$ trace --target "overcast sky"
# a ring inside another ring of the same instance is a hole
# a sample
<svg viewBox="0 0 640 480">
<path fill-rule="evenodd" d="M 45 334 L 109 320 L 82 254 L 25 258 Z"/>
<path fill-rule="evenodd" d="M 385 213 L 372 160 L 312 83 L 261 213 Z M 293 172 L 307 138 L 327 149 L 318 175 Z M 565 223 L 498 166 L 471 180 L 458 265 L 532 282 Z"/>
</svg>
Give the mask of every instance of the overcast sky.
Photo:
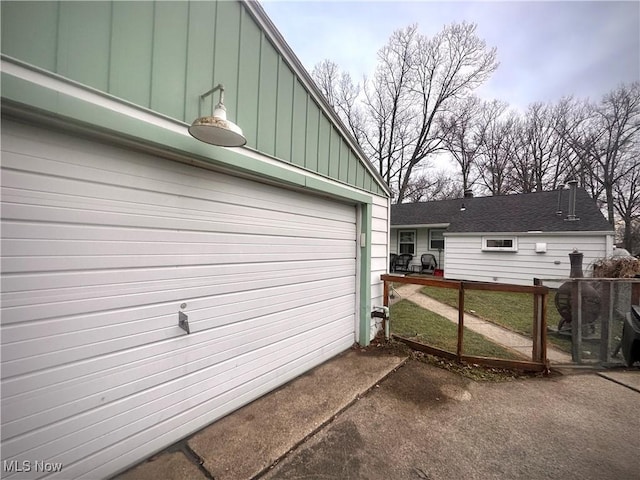
<svg viewBox="0 0 640 480">
<path fill-rule="evenodd" d="M 377 52 L 386 42 L 394 30 L 416 23 L 421 33 L 431 36 L 441 30 L 444 25 L 454 22 L 468 21 L 478 24 L 477 34 L 491 47 L 496 46 L 500 65 L 489 81 L 475 93 L 486 99 L 501 99 L 522 110 L 530 103 L 536 101 L 555 101 L 567 94 L 597 100 L 619 84 L 640 80 L 640 1 L 513 1 L 506 2 L 484 1 L 351 1 L 261 0 L 264 9 L 308 71 L 325 58 L 332 60 L 358 80 L 365 74 L 371 74 L 375 66 Z"/>
</svg>

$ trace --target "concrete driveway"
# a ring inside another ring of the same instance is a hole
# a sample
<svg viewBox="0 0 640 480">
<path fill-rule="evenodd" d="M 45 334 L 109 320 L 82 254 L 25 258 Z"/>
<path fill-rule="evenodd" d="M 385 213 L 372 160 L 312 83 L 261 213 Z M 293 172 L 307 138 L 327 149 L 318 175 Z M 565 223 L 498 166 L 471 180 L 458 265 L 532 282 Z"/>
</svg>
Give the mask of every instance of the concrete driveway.
<svg viewBox="0 0 640 480">
<path fill-rule="evenodd" d="M 259 478 L 274 479 L 468 480 L 491 479 L 634 480 L 640 478 L 640 369 L 574 373 L 543 378 L 525 378 L 497 383 L 472 381 L 450 371 L 425 363 L 416 355 L 406 357 L 406 351 L 373 346 L 365 350 L 356 348 L 339 356 L 222 419 L 118 476 L 117 480 L 196 479 L 235 480 Z"/>
<path fill-rule="evenodd" d="M 640 392 L 592 373 L 495 383 L 480 383 L 468 380 L 448 371 L 413 360 L 408 362 L 275 467 L 263 478 L 274 479 L 426 479 L 434 480 L 485 479 L 559 479 L 630 480 L 640 478 Z M 637 383 L 640 370 L 628 378 Z"/>
</svg>

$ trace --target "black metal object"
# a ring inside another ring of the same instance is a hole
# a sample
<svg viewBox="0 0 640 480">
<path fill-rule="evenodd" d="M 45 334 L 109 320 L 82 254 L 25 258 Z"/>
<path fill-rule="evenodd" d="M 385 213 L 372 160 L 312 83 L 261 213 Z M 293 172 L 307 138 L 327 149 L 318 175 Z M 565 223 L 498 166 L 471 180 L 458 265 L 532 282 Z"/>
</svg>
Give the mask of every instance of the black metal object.
<svg viewBox="0 0 640 480">
<path fill-rule="evenodd" d="M 408 254 L 401 254 L 396 257 L 394 267 L 394 271 L 400 271 L 409 272 L 409 265 L 414 255 Z"/>
<path fill-rule="evenodd" d="M 631 367 L 634 362 L 640 361 L 640 305 L 632 305 L 631 311 L 624 324 L 621 345 L 624 358 L 628 367 Z"/>
<path fill-rule="evenodd" d="M 575 314 L 577 316 L 576 308 L 578 297 L 578 291 L 580 291 L 581 305 L 582 325 L 585 330 L 590 330 L 592 334 L 595 327 L 595 322 L 600 313 L 601 301 L 598 293 L 589 282 L 585 282 L 579 287 L 576 281 L 569 281 L 562 284 L 558 290 L 555 299 L 555 305 L 557 310 L 562 318 L 558 325 L 558 332 L 560 332 L 565 324 L 570 324 Z M 583 278 L 584 274 L 582 268 L 583 258 L 583 254 L 575 250 L 569 254 L 571 266 L 570 278 Z"/>
</svg>

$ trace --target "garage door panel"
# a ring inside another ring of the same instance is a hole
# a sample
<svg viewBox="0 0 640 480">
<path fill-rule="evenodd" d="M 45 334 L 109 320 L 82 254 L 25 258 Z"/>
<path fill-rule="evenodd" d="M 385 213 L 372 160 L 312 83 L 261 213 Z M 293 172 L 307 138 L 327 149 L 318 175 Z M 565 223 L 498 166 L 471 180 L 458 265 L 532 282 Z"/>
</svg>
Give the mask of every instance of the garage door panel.
<svg viewBox="0 0 640 480">
<path fill-rule="evenodd" d="M 146 365 L 150 370 L 145 373 L 139 368 L 134 372 L 119 371 L 103 377 L 101 387 L 99 378 L 65 388 L 56 388 L 48 395 L 54 395 L 54 401 L 48 400 L 43 392 L 17 396 L 6 400 L 3 409 L 2 437 L 8 439 L 20 432 L 29 431 L 43 425 L 51 424 L 73 417 L 77 423 L 83 421 L 76 416 L 93 408 L 101 408 L 112 403 L 116 403 L 113 408 L 119 408 L 117 401 L 129 397 L 127 407 L 129 409 L 161 397 L 176 388 L 169 382 L 180 381 L 180 390 L 226 371 L 233 370 L 233 375 L 237 375 L 237 367 L 243 358 L 262 355 L 266 348 L 278 343 L 281 349 L 288 349 L 302 337 L 292 341 L 294 335 L 306 335 L 326 325 L 345 325 L 341 314 L 328 315 L 327 320 L 317 319 L 307 324 L 294 326 L 289 337 L 268 328 L 262 338 L 256 328 L 249 337 L 248 345 L 240 347 L 230 345 L 229 341 L 221 341 L 211 345 L 215 353 L 209 350 L 208 355 L 196 361 L 192 361 L 176 367 L 176 363 L 162 362 L 165 370 L 161 370 L 156 363 Z M 152 388 L 144 396 L 135 395 Z M 153 389 L 157 385 L 163 385 L 164 389 Z M 228 361 L 235 362 L 230 368 Z M 115 375 L 125 376 L 119 379 Z"/>
<path fill-rule="evenodd" d="M 192 290 L 184 289 L 129 295 L 112 296 L 15 307 L 7 307 L 3 309 L 3 328 L 22 322 L 33 322 L 65 316 L 69 317 L 77 315 L 82 317 L 68 319 L 75 322 L 79 330 L 87 323 L 86 316 L 92 313 L 113 310 L 120 310 L 115 312 L 106 312 L 100 317 L 89 320 L 93 325 L 102 326 L 110 325 L 114 320 L 118 323 L 135 321 L 145 318 L 151 318 L 173 313 L 177 315 L 179 305 L 188 300 L 188 308 L 185 313 L 193 312 L 198 320 L 196 311 L 209 308 L 218 309 L 218 316 L 254 309 L 272 308 L 279 304 L 298 299 L 304 303 L 307 298 L 311 303 L 326 296 L 339 296 L 354 292 L 351 283 L 355 276 L 344 276 L 331 279 L 316 279 L 315 281 L 297 282 L 293 279 L 287 279 L 282 286 L 270 283 L 266 286 L 260 286 L 261 280 L 255 281 L 253 289 L 250 282 L 238 285 L 235 290 L 223 285 L 197 288 Z M 206 296 L 196 296 L 195 293 L 206 293 Z"/>
<path fill-rule="evenodd" d="M 213 329 L 207 329 L 196 334 L 186 335 L 181 330 L 178 336 L 167 341 L 148 344 L 135 348 L 121 350 L 104 356 L 98 356 L 71 364 L 63 364 L 45 369 L 40 368 L 39 362 L 30 363 L 27 358 L 11 366 L 3 363 L 3 397 L 30 391 L 31 388 L 38 388 L 68 381 L 74 378 L 84 378 L 89 375 L 125 365 L 133 365 L 142 359 L 149 358 L 162 358 L 167 355 L 184 355 L 185 360 L 191 354 L 192 350 L 217 339 L 218 333 Z M 235 320 L 241 318 L 242 312 L 238 312 L 235 317 L 217 317 L 237 329 L 239 335 L 252 325 Z M 327 300 L 327 304 L 338 305 L 344 300 L 351 304 L 355 304 L 355 294 L 348 294 L 336 300 Z M 287 308 L 292 309 L 296 307 L 295 301 L 282 305 L 284 315 Z M 318 311 L 326 305 L 314 303 L 310 305 Z M 254 321 L 261 319 L 270 320 L 265 316 L 257 316 Z M 212 309 L 212 315 L 215 315 L 215 309 Z M 15 377 L 27 373 L 28 375 Z M 293 317 L 298 321 L 298 316 Z"/>
<path fill-rule="evenodd" d="M 350 307 L 348 303 L 323 308 L 324 316 L 312 318 L 313 307 L 300 308 L 296 313 L 304 318 L 304 322 L 293 323 L 282 314 L 256 319 L 250 328 L 242 331 L 245 342 L 239 346 L 232 337 L 240 331 L 237 324 L 219 328 L 215 339 L 185 353 L 185 359 L 177 365 L 176 358 L 182 358 L 178 352 L 170 356 L 148 358 L 135 364 L 126 364 L 90 375 L 55 384 L 47 389 L 45 385 L 39 388 L 37 384 L 26 393 L 10 396 L 6 395 L 3 402 L 2 434 L 6 439 L 22 431 L 27 431 L 37 427 L 41 423 L 51 423 L 119 399 L 211 366 L 284 339 L 289 335 L 295 335 L 344 318 L 344 309 Z"/>
<path fill-rule="evenodd" d="M 39 175 L 82 180 L 92 183 L 99 182 L 109 184 L 165 193 L 182 197 L 189 195 L 194 198 L 227 198 L 230 205 L 253 205 L 252 201 L 257 201 L 268 209 L 276 211 L 286 210 L 320 218 L 331 218 L 341 221 L 352 221 L 353 216 L 348 207 L 338 208 L 333 200 L 295 196 L 296 204 L 291 206 L 287 200 L 288 193 L 276 187 L 226 175 L 219 175 L 215 182 L 201 174 L 201 170 L 174 162 L 157 162 L 155 158 L 124 149 L 104 146 L 98 149 L 93 141 L 76 138 L 72 144 L 53 134 L 36 129 L 33 136 L 16 135 L 12 126 L 3 127 L 3 167 L 18 172 L 31 172 Z M 243 192 L 248 188 L 253 194 L 248 198 Z M 29 144 L 29 152 L 24 151 L 24 143 Z M 149 160 L 156 163 L 149 169 Z M 38 142 L 32 142 L 32 138 L 38 138 Z"/>
<path fill-rule="evenodd" d="M 94 457 L 86 459 L 86 466 L 95 465 L 95 469 L 90 471 L 88 476 L 102 477 L 111 472 L 127 467 L 147 451 L 156 451 L 165 445 L 173 438 L 182 438 L 198 430 L 200 425 L 209 423 L 223 416 L 226 410 L 233 409 L 235 405 L 240 406 L 272 390 L 283 383 L 305 372 L 345 350 L 345 339 L 340 339 L 334 342 L 325 344 L 320 357 L 315 356 L 315 351 L 298 359 L 287 367 L 277 369 L 264 376 L 265 382 L 252 389 L 247 389 L 222 406 L 212 406 L 206 403 L 185 414 L 178 419 L 170 419 L 147 430 L 135 436 L 136 443 L 144 446 L 133 450 L 128 450 L 119 443 L 103 450 L 102 455 L 110 460 L 102 466 Z M 78 467 L 73 466 L 64 470 L 72 476 L 77 472 L 84 472 Z M 59 476 L 54 478 L 63 478 Z"/>
<path fill-rule="evenodd" d="M 155 228 L 119 227 L 113 226 L 91 225 L 58 224 L 49 222 L 40 222 L 10 221 L 4 220 L 2 236 L 5 240 L 51 240 L 52 229 L 55 229 L 55 240 L 61 241 L 121 242 L 141 243 L 150 242 L 155 244 L 172 243 L 202 244 L 223 245 L 228 244 L 230 239 L 229 233 L 217 231 L 194 231 L 169 229 L 160 231 Z M 244 245 L 280 245 L 295 246 L 300 244 L 305 245 L 316 245 L 322 241 L 340 241 L 344 238 L 335 238 L 330 230 L 313 237 L 302 237 L 291 230 L 291 223 L 287 222 L 289 231 L 286 235 L 265 235 L 262 231 L 259 236 L 254 230 L 249 234 L 234 233 L 233 237 L 233 244 Z M 352 232 L 353 228 L 347 229 L 341 228 L 345 232 Z M 351 240 L 350 236 L 344 237 Z"/>
<path fill-rule="evenodd" d="M 60 221 L 65 223 L 69 222 L 78 224 L 141 227 L 172 230 L 177 226 L 183 230 L 223 232 L 251 235 L 259 231 L 264 235 L 287 236 L 308 236 L 312 233 L 319 238 L 349 239 L 352 229 L 342 221 L 323 219 L 305 214 L 282 213 L 265 210 L 262 205 L 247 207 L 232 206 L 221 202 L 208 202 L 199 206 L 202 210 L 194 208 L 193 202 L 182 201 L 179 205 L 168 207 L 161 207 L 156 199 L 147 199 L 148 203 L 135 203 L 124 201 L 113 201 L 66 195 L 56 195 L 56 198 L 46 198 L 42 195 L 18 195 L 6 190 L 3 195 L 4 217 L 8 219 L 20 219 L 42 222 Z M 110 192 L 114 197 L 120 198 L 121 192 Z M 291 223 L 297 224 L 297 229 L 291 230 Z M 264 232 L 256 227 L 270 227 Z M 208 213 L 206 209 L 218 209 Z"/>
<path fill-rule="evenodd" d="M 177 312 L 157 319 L 166 323 L 173 321 L 173 325 L 162 326 L 133 335 L 122 335 L 117 327 L 104 333 L 105 339 L 110 332 L 116 338 L 98 340 L 92 343 L 93 337 L 87 334 L 74 334 L 57 336 L 46 339 L 39 339 L 32 341 L 18 342 L 4 346 L 2 355 L 3 363 L 3 376 L 7 378 L 17 375 L 27 374 L 41 368 L 48 369 L 71 362 L 83 361 L 96 356 L 106 355 L 118 348 L 134 348 L 147 344 L 168 340 L 172 340 L 184 333 L 177 325 Z M 245 321 L 248 316 L 258 316 L 273 313 L 274 307 L 268 307 L 255 308 L 248 312 L 241 310 L 241 306 L 234 306 L 233 312 L 227 315 L 224 322 Z M 275 308 L 284 311 L 296 307 L 303 303 L 297 299 L 284 302 Z M 320 292 L 309 299 L 321 301 L 336 297 L 326 292 Z M 64 345 L 71 343 L 72 347 L 51 347 L 59 341 Z M 44 352 L 25 355 L 26 348 Z M 209 322 L 214 325 L 222 323 L 215 317 Z M 192 329 L 201 328 L 197 325 L 193 325 Z M 103 333 L 99 330 L 96 335 Z M 74 339 L 79 343 L 72 343 Z"/>
<path fill-rule="evenodd" d="M 215 402 L 207 402 L 183 414 L 174 417 L 130 437 L 133 444 L 142 446 L 128 450 L 122 441 L 100 450 L 99 454 L 90 455 L 79 462 L 65 464 L 64 472 L 60 475 L 54 474 L 51 478 L 65 479 L 71 477 L 102 478 L 110 476 L 114 471 L 122 470 L 151 452 L 156 451 L 171 443 L 173 438 L 182 438 L 198 430 L 200 425 L 209 423 L 225 415 L 226 411 L 233 410 L 270 391 L 285 382 L 316 366 L 344 350 L 344 340 L 325 345 L 321 357 L 316 356 L 314 351 L 310 354 L 298 359 L 288 368 L 280 368 L 262 377 L 268 380 L 252 388 L 246 388 L 236 396 L 227 396 L 228 402 L 218 406 Z"/>
<path fill-rule="evenodd" d="M 64 476 L 109 475 L 148 454 L 179 439 L 349 347 L 355 339 L 357 233 L 354 206 L 171 161 L 59 133 L 3 122 L 2 207 L 2 391 L 2 459 L 42 458 L 65 463 Z M 182 303 L 192 329 L 189 335 L 176 325 Z"/>
<path fill-rule="evenodd" d="M 353 217 L 349 208 L 336 209 L 335 204 L 322 199 L 299 198 L 295 193 L 285 193 L 279 188 L 263 185 L 259 186 L 247 180 L 236 179 L 226 184 L 219 179 L 215 184 L 201 177 L 188 177 L 191 182 L 179 183 L 157 180 L 146 170 L 147 176 L 126 177 L 113 171 L 89 169 L 82 165 L 71 165 L 53 160 L 5 153 L 3 157 L 3 166 L 7 184 L 18 190 L 24 188 L 23 192 L 17 191 L 18 195 L 26 196 L 27 192 L 38 197 L 67 202 L 71 199 L 90 205 L 124 205 L 128 200 L 142 209 L 146 206 L 156 207 L 160 211 L 171 212 L 174 207 L 203 212 L 212 212 L 210 201 L 219 203 L 232 214 L 242 216 L 243 212 L 251 212 L 255 205 L 259 204 L 261 209 L 273 215 L 276 220 L 286 215 L 296 215 L 340 223 L 353 221 Z M 251 192 L 251 196 L 244 195 L 241 186 L 246 186 Z M 296 204 L 288 205 L 286 199 L 289 194 Z M 122 162 L 117 162 L 114 168 L 122 168 Z M 328 211 L 322 207 L 323 202 L 330 206 Z M 81 161 L 93 158 L 85 154 Z"/>
<path fill-rule="evenodd" d="M 295 265 L 293 269 L 280 271 L 266 271 L 259 274 L 250 271 L 246 273 L 163 280 L 152 280 L 89 286 L 72 286 L 60 288 L 54 288 L 61 275 L 50 276 L 49 282 L 40 282 L 40 289 L 30 285 L 28 290 L 18 290 L 10 278 L 2 284 L 3 288 L 12 287 L 16 290 L 3 293 L 0 297 L 5 308 L 13 307 L 27 309 L 32 305 L 91 300 L 98 302 L 102 299 L 113 299 L 122 306 L 135 303 L 138 298 L 143 303 L 152 303 L 156 301 L 167 301 L 173 298 L 180 299 L 216 295 L 240 291 L 250 291 L 258 289 L 321 281 L 334 274 L 335 278 L 354 277 L 351 263 L 347 259 L 343 265 L 330 267 L 325 267 L 323 263 L 317 262 L 314 266 L 310 261 Z M 18 340 L 11 335 L 23 331 L 12 327 L 3 342 Z M 18 321 L 19 315 L 13 314 L 13 321 Z M 24 329 L 29 330 L 34 325 L 28 324 Z M 7 326 L 12 322 L 12 318 L 7 318 Z M 27 283 L 28 279 L 22 279 L 22 285 Z M 32 314 L 31 321 L 39 318 Z M 29 279 L 37 278 L 30 274 Z M 126 298 L 134 298 L 127 302 Z M 49 324 L 56 321 L 50 319 Z"/>
<path fill-rule="evenodd" d="M 29 340 L 4 344 L 2 348 L 3 376 L 8 377 L 28 373 L 38 368 L 50 368 L 72 361 L 79 361 L 106 354 L 118 348 L 133 348 L 150 343 L 174 339 L 184 333 L 177 325 L 177 311 L 171 313 L 124 324 L 119 319 L 120 315 L 116 312 L 112 316 L 115 325 L 82 330 L 58 335 L 50 335 Z M 283 301 L 275 306 L 256 306 L 247 302 L 236 304 L 230 304 L 226 310 L 215 307 L 206 308 L 200 315 L 203 319 L 199 321 L 190 319 L 190 323 L 193 334 L 230 323 L 246 322 L 252 319 L 280 312 L 287 312 L 306 304 L 311 304 L 317 308 L 322 308 L 322 302 L 332 299 L 339 300 L 334 291 L 327 288 L 310 295 L 306 303 L 292 294 L 284 295 Z M 353 294 L 345 294 L 345 298 L 354 299 Z"/>
<path fill-rule="evenodd" d="M 145 214 L 140 208 L 118 209 L 112 206 L 106 207 L 102 205 L 95 208 L 81 208 L 76 201 L 69 201 L 67 205 L 38 205 L 38 199 L 25 199 L 3 198 L 3 217 L 10 220 L 21 219 L 32 222 L 56 222 L 62 224 L 75 224 L 95 226 L 141 228 L 156 229 L 156 234 L 161 235 L 163 231 L 214 231 L 230 235 L 254 235 L 258 230 L 262 235 L 321 238 L 331 238 L 345 240 L 353 239 L 350 233 L 353 229 L 340 228 L 329 223 L 313 221 L 301 224 L 295 229 L 290 228 L 296 217 L 287 220 L 275 220 L 267 216 L 260 216 L 243 218 L 227 214 L 221 214 L 208 216 L 193 214 L 178 208 L 169 213 L 154 211 Z"/>
<path fill-rule="evenodd" d="M 96 256 L 100 257 L 105 256 L 113 257 L 124 256 L 180 256 L 199 255 L 203 256 L 228 255 L 229 258 L 220 257 L 218 263 L 232 263 L 236 264 L 245 262 L 256 263 L 257 254 L 250 250 L 262 249 L 269 250 L 269 255 L 291 255 L 293 260 L 302 261 L 312 256 L 321 255 L 321 258 L 352 258 L 355 253 L 355 247 L 340 240 L 326 239 L 322 242 L 317 240 L 314 242 L 308 239 L 296 244 L 271 243 L 269 238 L 257 238 L 255 242 L 236 244 L 193 242 L 174 243 L 170 242 L 149 242 L 77 240 L 48 240 L 10 239 L 3 242 L 3 254 L 7 257 L 31 257 L 36 251 L 39 258 L 63 256 L 68 257 L 82 257 L 90 261 Z"/>
<path fill-rule="evenodd" d="M 18 395 L 26 395 L 39 389 L 54 388 L 87 382 L 105 375 L 117 374 L 122 376 L 123 381 L 129 379 L 128 372 L 135 372 L 138 367 L 149 373 L 175 365 L 176 358 L 181 358 L 185 364 L 216 354 L 230 355 L 244 350 L 245 346 L 239 345 L 236 350 L 229 351 L 231 347 L 225 347 L 227 341 L 232 341 L 234 336 L 241 335 L 245 337 L 268 327 L 270 323 L 285 319 L 292 321 L 286 311 L 268 316 L 256 317 L 247 322 L 234 322 L 187 336 L 183 336 L 169 341 L 145 345 L 134 349 L 122 350 L 106 356 L 97 356 L 78 363 L 68 364 L 45 370 L 40 369 L 26 375 L 9 378 L 4 374 L 3 398 L 11 398 Z M 353 296 L 346 296 L 338 301 L 327 301 L 322 304 L 313 304 L 291 312 L 295 315 L 294 325 L 304 319 L 303 325 L 312 324 L 311 314 L 321 309 L 323 315 L 328 312 L 335 316 L 336 312 L 331 313 L 331 309 L 342 309 L 343 312 L 353 305 L 354 300 Z"/>
<path fill-rule="evenodd" d="M 67 420 L 50 424 L 21 436 L 3 440 L 3 455 L 14 457 L 28 452 L 31 458 L 48 458 L 52 456 L 59 462 L 70 463 L 74 457 L 85 456 L 93 450 L 107 447 L 115 441 L 124 439 L 186 410 L 197 407 L 204 401 L 215 400 L 219 403 L 224 403 L 247 388 L 253 388 L 252 381 L 264 381 L 260 378 L 282 365 L 296 360 L 306 349 L 315 350 L 327 341 L 337 340 L 349 334 L 343 322 L 328 323 L 321 333 L 316 329 L 268 345 L 259 350 L 237 357 L 153 388 L 143 395 L 133 395 L 93 410 L 88 421 L 84 418 L 87 414 L 76 415 Z M 87 440 L 70 452 L 69 445 L 74 443 L 73 437 Z"/>
</svg>

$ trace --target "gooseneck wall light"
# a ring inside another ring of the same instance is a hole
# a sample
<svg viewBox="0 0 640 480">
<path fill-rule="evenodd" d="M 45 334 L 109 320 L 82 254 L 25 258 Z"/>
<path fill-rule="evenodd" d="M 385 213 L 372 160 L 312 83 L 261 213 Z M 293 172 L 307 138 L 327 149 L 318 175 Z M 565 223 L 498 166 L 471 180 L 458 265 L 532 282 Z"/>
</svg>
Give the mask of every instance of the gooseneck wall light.
<svg viewBox="0 0 640 480">
<path fill-rule="evenodd" d="M 246 140 L 240 127 L 227 119 L 226 114 L 226 109 L 224 105 L 224 88 L 222 84 L 219 84 L 199 97 L 199 106 L 198 117 L 188 129 L 189 133 L 196 139 L 209 144 L 227 147 L 234 147 L 246 145 Z M 205 98 L 219 90 L 220 96 L 218 104 L 215 107 L 211 116 L 201 116 L 202 106 Z"/>
</svg>

